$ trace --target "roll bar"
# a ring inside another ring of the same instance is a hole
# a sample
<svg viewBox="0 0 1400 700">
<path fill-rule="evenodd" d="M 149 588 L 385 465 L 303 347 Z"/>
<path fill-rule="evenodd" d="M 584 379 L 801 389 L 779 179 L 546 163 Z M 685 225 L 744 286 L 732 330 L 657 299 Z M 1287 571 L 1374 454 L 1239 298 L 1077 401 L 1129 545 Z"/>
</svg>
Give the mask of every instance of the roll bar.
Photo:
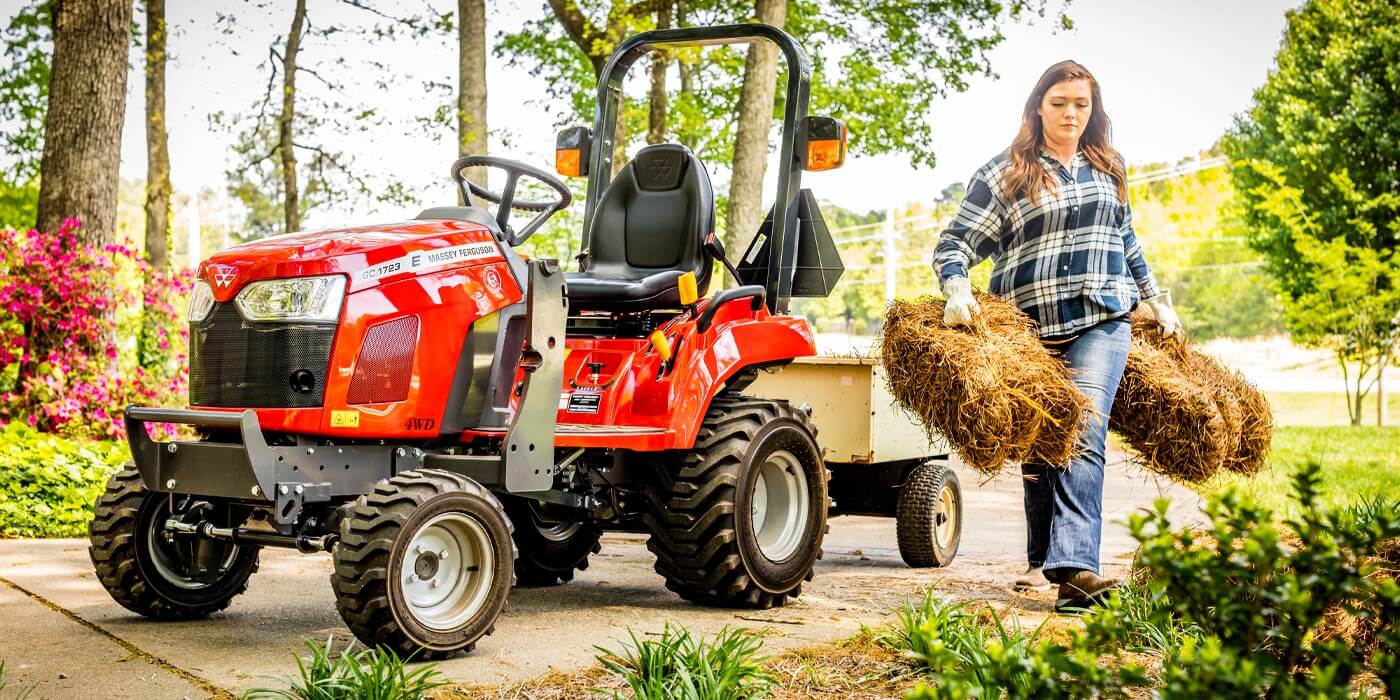
<svg viewBox="0 0 1400 700">
<path fill-rule="evenodd" d="M 591 229 L 597 206 L 612 177 L 613 142 L 626 73 L 639 58 L 650 52 L 669 48 L 749 43 L 765 40 L 780 48 L 788 67 L 786 101 L 782 131 L 777 196 L 773 211 L 772 248 L 782 254 L 769 256 L 767 277 L 764 284 L 769 312 L 784 313 L 791 293 L 797 250 L 797 206 L 802 170 L 795 145 L 802 140 L 809 100 L 812 68 L 809 57 L 793 37 L 778 27 L 761 23 L 657 30 L 640 33 L 624 40 L 611 55 L 599 78 L 597 101 L 598 108 L 593 127 L 594 138 L 601 141 L 601 147 L 592 148 L 580 259 L 585 270 L 590 261 Z"/>
</svg>

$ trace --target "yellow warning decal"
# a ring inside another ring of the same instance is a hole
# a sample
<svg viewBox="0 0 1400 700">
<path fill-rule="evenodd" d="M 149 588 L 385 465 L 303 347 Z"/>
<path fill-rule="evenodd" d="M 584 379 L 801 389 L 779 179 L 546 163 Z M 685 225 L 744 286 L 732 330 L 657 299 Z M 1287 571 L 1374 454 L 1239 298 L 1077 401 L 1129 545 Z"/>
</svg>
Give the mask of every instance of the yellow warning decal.
<svg viewBox="0 0 1400 700">
<path fill-rule="evenodd" d="M 344 428 L 359 428 L 360 412 L 353 410 L 331 410 L 331 427 Z"/>
</svg>

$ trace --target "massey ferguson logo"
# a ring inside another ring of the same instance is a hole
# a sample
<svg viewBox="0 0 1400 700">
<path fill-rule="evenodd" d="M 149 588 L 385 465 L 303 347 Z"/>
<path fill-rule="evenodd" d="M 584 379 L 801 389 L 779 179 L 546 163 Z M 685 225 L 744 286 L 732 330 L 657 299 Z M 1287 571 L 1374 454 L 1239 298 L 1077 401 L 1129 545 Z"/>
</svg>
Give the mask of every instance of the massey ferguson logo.
<svg viewBox="0 0 1400 700">
<path fill-rule="evenodd" d="M 665 160 L 654 160 L 649 166 L 653 178 L 660 179 L 668 177 L 672 166 L 670 162 Z"/>
<path fill-rule="evenodd" d="M 213 280 L 216 286 L 222 289 L 228 287 L 234 282 L 237 277 L 237 269 L 231 266 L 215 265 L 211 265 L 211 271 Z"/>
</svg>

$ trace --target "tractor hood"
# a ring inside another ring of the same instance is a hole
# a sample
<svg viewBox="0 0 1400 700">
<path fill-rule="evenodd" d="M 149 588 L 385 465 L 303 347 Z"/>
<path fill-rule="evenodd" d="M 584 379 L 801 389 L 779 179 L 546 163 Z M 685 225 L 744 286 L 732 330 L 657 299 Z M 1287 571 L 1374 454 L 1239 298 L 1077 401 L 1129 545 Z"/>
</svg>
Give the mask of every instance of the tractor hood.
<svg viewBox="0 0 1400 700">
<path fill-rule="evenodd" d="M 350 280 L 347 291 L 351 292 L 417 273 L 467 265 L 494 262 L 502 259 L 501 249 L 490 231 L 479 224 L 454 220 L 416 220 L 403 223 L 291 233 L 241 244 L 212 255 L 199 266 L 197 277 L 208 282 L 217 301 L 228 301 L 251 281 L 344 273 Z"/>
</svg>

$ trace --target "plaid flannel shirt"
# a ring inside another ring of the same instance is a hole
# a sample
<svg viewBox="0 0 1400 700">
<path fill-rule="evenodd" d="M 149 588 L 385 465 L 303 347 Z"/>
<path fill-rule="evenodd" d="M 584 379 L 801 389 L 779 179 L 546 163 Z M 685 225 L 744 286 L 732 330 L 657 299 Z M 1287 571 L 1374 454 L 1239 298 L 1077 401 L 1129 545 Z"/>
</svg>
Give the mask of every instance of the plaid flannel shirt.
<svg viewBox="0 0 1400 700">
<path fill-rule="evenodd" d="M 938 239 L 932 260 L 941 284 L 951 277 L 966 276 L 968 269 L 989 256 L 995 261 L 988 291 L 1011 300 L 1034 320 L 1042 338 L 1073 335 L 1103 321 L 1129 314 L 1141 300 L 1161 293 L 1136 238 L 1128 203 L 1119 199 L 1114 179 L 1092 167 L 1081 153 L 1076 153 L 1068 168 L 1044 150 L 1040 162 L 1059 184 L 1058 192 L 1042 193 L 1035 203 L 1023 197 L 1009 203 L 1000 183 L 1012 160 L 1004 151 L 974 174 L 957 214 Z"/>
</svg>

